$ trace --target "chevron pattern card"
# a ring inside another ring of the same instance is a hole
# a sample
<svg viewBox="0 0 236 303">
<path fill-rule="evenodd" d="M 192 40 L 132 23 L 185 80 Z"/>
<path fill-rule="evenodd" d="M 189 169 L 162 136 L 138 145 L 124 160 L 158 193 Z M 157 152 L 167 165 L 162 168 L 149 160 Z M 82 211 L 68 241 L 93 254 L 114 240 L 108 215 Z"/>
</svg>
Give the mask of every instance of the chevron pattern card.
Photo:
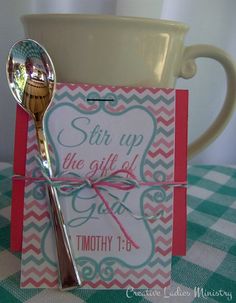
<svg viewBox="0 0 236 303">
<path fill-rule="evenodd" d="M 171 261 L 173 245 L 177 253 L 184 253 L 186 232 L 186 188 L 181 184 L 186 182 L 187 136 L 187 91 L 171 89 L 118 87 L 76 84 L 58 84 L 55 99 L 45 118 L 45 128 L 52 156 L 55 177 L 63 176 L 62 184 L 58 191 L 75 259 L 85 288 L 107 289 L 134 288 L 165 288 L 171 283 Z M 33 123 L 29 120 L 27 136 L 26 175 L 30 177 L 25 181 L 24 198 L 22 255 L 21 288 L 54 288 L 58 286 L 57 266 L 54 239 L 50 218 L 50 212 L 43 182 L 35 182 L 34 177 L 41 175 L 39 165 L 36 159 L 37 147 Z M 63 182 L 72 177 L 80 184 L 74 184 L 70 190 L 63 190 Z"/>
</svg>

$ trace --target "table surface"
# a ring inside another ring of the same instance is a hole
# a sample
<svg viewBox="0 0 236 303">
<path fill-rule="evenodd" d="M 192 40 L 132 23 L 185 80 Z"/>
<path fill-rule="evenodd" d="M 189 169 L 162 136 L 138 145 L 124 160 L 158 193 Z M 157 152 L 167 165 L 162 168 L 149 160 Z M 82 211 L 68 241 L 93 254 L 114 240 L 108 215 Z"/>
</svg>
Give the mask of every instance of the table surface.
<svg viewBox="0 0 236 303">
<path fill-rule="evenodd" d="M 115 290 L 100 291 L 79 289 L 68 292 L 61 292 L 57 290 L 39 289 L 19 289 L 20 273 L 20 253 L 10 253 L 9 247 L 10 243 L 10 221 L 11 187 L 10 177 L 12 173 L 12 165 L 1 162 L 0 167 L 0 292 L 0 303 L 17 303 L 21 302 L 34 303 L 78 303 L 85 302 L 92 303 L 153 302 L 175 302 L 179 303 L 198 302 L 236 302 L 236 169 L 232 167 L 205 165 L 188 166 L 188 224 L 187 239 L 188 250 L 186 257 L 173 257 L 172 268 L 172 283 L 170 289 L 162 290 L 161 293 L 145 290 L 138 292 L 128 293 L 124 290 Z"/>
</svg>

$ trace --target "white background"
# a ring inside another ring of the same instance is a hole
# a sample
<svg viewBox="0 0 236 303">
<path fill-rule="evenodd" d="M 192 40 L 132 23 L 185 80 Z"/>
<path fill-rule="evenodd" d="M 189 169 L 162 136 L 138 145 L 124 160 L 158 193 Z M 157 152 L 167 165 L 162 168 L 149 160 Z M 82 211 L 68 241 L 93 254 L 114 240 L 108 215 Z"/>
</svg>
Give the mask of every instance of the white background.
<svg viewBox="0 0 236 303">
<path fill-rule="evenodd" d="M 169 19 L 185 22 L 191 27 L 186 38 L 186 45 L 201 43 L 211 44 L 223 48 L 236 60 L 236 20 L 235 16 L 236 8 L 236 0 L 230 0 L 110 0 L 37 0 L 9 0 L 0 2 L 0 72 L 1 76 L 0 87 L 1 108 L 0 113 L 0 161 L 12 161 L 13 154 L 15 107 L 15 102 L 8 89 L 5 74 L 5 64 L 9 49 L 14 42 L 24 37 L 23 29 L 20 20 L 20 15 L 31 13 L 88 13 L 111 14 Z M 178 80 L 176 87 L 190 89 L 189 141 L 192 141 L 213 121 L 222 105 L 226 89 L 225 75 L 221 66 L 210 60 L 198 59 L 198 74 L 192 80 Z M 190 161 L 195 163 L 236 164 L 236 138 L 235 134 L 236 124 L 236 113 L 233 117 L 221 136 L 204 151 Z"/>
</svg>

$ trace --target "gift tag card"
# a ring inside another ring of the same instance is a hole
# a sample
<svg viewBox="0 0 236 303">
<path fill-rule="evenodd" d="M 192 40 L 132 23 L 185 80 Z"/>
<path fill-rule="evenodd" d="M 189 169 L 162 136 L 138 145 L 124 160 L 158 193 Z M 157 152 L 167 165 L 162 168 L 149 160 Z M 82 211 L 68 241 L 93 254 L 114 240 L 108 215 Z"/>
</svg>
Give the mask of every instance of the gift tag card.
<svg viewBox="0 0 236 303">
<path fill-rule="evenodd" d="M 173 187 L 173 181 L 180 185 L 184 180 L 176 180 L 177 170 L 184 169 L 181 164 L 186 163 L 186 144 L 181 146 L 181 134 L 186 138 L 187 118 L 187 110 L 187 92 L 170 89 L 156 89 L 58 84 L 55 99 L 45 118 L 44 124 L 51 151 L 55 177 L 61 178 L 61 186 L 58 190 L 60 202 L 62 207 L 73 252 L 84 288 L 147 288 L 166 287 L 170 284 L 173 229 L 173 204 L 177 188 Z M 57 287 L 58 281 L 55 243 L 50 218 L 50 213 L 44 182 L 35 182 L 34 177 L 41 174 L 38 162 L 35 159 L 37 148 L 33 123 L 29 122 L 26 175 L 33 178 L 26 181 L 25 194 L 22 257 L 21 287 Z M 63 190 L 63 185 L 67 184 L 67 179 L 72 178 L 79 181 L 70 190 Z M 184 201 L 186 192 L 182 196 Z M 182 122 L 178 123 L 179 118 Z"/>
</svg>

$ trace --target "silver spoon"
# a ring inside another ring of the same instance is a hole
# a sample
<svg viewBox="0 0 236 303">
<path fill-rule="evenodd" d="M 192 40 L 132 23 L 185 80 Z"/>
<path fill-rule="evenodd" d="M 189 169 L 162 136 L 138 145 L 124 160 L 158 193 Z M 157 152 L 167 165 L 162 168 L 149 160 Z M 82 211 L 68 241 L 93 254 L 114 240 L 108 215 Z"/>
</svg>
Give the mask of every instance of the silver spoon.
<svg viewBox="0 0 236 303">
<path fill-rule="evenodd" d="M 44 115 L 54 95 L 55 87 L 55 71 L 51 60 L 46 50 L 34 40 L 27 39 L 15 43 L 10 50 L 6 69 L 8 82 L 11 91 L 17 102 L 31 117 L 34 120 L 39 151 L 43 165 L 51 178 L 53 176 L 52 171 L 49 154 L 48 147 L 43 128 L 43 121 Z M 51 210 L 52 225 L 54 230 L 58 263 L 59 285 L 60 289 L 65 290 L 74 288 L 81 285 L 81 283 L 78 272 L 72 252 L 61 208 L 56 190 L 53 186 L 47 186 Z"/>
</svg>

